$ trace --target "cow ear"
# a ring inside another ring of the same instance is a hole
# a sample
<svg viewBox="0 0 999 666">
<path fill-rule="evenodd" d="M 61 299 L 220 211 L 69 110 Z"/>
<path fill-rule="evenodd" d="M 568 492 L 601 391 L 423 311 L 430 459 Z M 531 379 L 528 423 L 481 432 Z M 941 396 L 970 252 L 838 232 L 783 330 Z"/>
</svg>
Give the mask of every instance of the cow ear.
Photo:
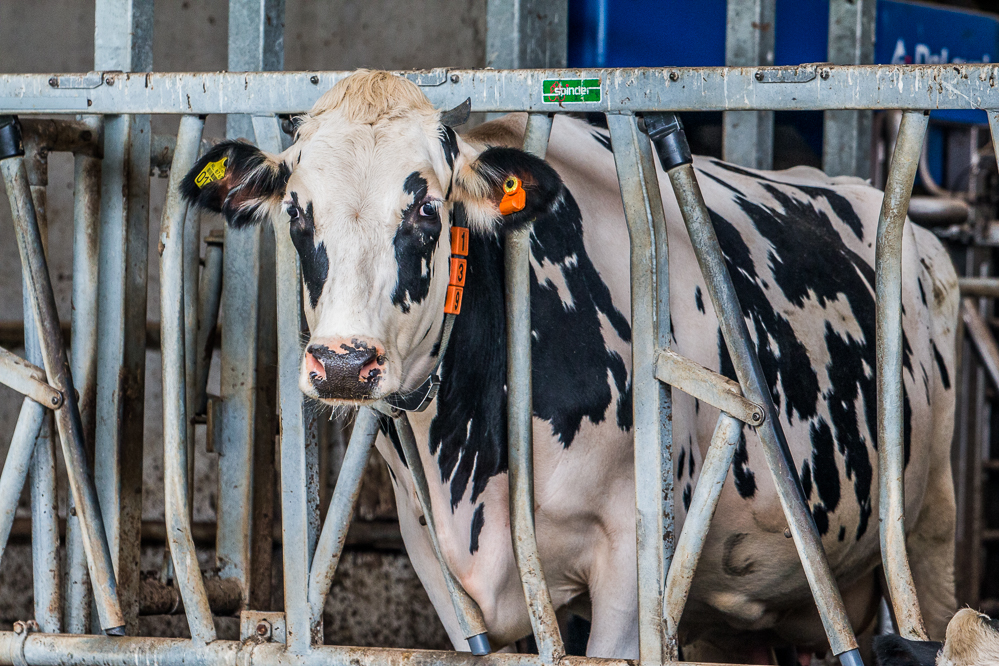
<svg viewBox="0 0 999 666">
<path fill-rule="evenodd" d="M 518 149 L 502 147 L 489 147 L 476 154 L 468 144 L 462 141 L 460 154 L 455 166 L 452 199 L 463 204 L 470 227 L 475 231 L 489 234 L 504 233 L 522 226 L 550 213 L 564 201 L 564 185 L 555 170 L 542 159 Z"/>
<path fill-rule="evenodd" d="M 275 156 L 264 152 L 244 141 L 224 141 L 211 148 L 195 165 L 185 177 L 181 185 L 181 193 L 191 204 L 222 214 L 232 228 L 241 228 L 261 221 L 277 211 L 280 206 L 291 170 Z"/>
</svg>

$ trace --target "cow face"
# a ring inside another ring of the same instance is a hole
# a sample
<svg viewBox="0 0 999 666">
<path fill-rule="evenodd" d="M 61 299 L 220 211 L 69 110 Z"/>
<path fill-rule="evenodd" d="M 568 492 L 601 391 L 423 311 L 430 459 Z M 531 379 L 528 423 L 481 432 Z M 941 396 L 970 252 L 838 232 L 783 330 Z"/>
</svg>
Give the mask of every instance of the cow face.
<svg viewBox="0 0 999 666">
<path fill-rule="evenodd" d="M 362 404 L 418 388 L 437 365 L 449 277 L 451 225 L 468 226 L 472 234 L 493 235 L 521 226 L 557 202 L 563 188 L 555 172 L 540 160 L 518 150 L 472 146 L 457 136 L 414 83 L 387 73 L 361 71 L 347 78 L 326 93 L 298 126 L 294 145 L 280 155 L 269 155 L 244 142 L 229 141 L 218 144 L 199 161 L 183 181 L 182 193 L 197 205 L 223 214 L 233 229 L 272 219 L 276 234 L 290 233 L 301 263 L 305 312 L 311 332 L 301 366 L 300 385 L 305 394 L 331 404 Z M 526 194 L 523 210 L 499 212 L 511 176 L 516 176 Z"/>
</svg>

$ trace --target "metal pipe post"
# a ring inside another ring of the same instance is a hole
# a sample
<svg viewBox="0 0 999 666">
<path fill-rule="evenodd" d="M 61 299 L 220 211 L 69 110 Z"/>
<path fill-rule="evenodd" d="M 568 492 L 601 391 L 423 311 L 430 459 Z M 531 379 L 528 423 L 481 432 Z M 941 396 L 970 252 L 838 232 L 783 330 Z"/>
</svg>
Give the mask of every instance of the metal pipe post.
<svg viewBox="0 0 999 666">
<path fill-rule="evenodd" d="M 176 583 L 180 590 L 192 638 L 203 643 L 209 643 L 217 639 L 212 616 L 193 541 L 189 516 L 188 433 L 185 346 L 185 222 L 188 207 L 180 192 L 181 181 L 196 161 L 204 123 L 202 117 L 186 115 L 181 118 L 163 213 L 159 239 L 161 258 L 160 276 L 161 340 L 163 419 L 164 490 L 166 533 Z"/>
<path fill-rule="evenodd" d="M 145 335 L 148 271 L 150 124 L 149 115 L 110 115 L 105 117 L 99 251 L 98 351 L 94 475 L 128 631 L 137 629 L 142 499 L 142 474 L 144 445 Z M 95 4 L 95 38 L 94 69 L 102 72 L 149 72 L 152 68 L 153 0 L 97 0 Z M 110 88 L 123 85 L 128 75 L 107 73 L 101 83 Z"/>
<path fill-rule="evenodd" d="M 677 541 L 675 554 L 667 575 L 662 613 L 669 645 L 677 643 L 678 627 L 707 534 L 742 432 L 742 422 L 723 412 L 719 416 L 707 453 L 704 458 L 682 530 Z"/>
<path fill-rule="evenodd" d="M 194 408 L 194 414 L 205 414 L 207 410 L 207 385 L 213 350 L 213 339 L 217 325 L 222 287 L 223 250 L 222 237 L 210 234 L 206 241 L 204 265 L 200 279 L 198 301 L 198 324 L 195 351 L 196 357 Z"/>
<path fill-rule="evenodd" d="M 89 464 L 93 464 L 95 429 L 95 410 L 97 363 L 98 243 L 100 213 L 101 159 L 77 154 L 74 169 L 74 206 L 73 283 L 71 325 L 71 369 L 79 396 L 79 405 L 84 446 Z M 70 633 L 87 633 L 91 625 L 91 592 L 82 532 L 75 505 L 71 496 L 66 528 L 66 551 L 65 630 Z M 102 122 L 93 118 L 91 122 L 95 133 L 100 134 Z"/>
<path fill-rule="evenodd" d="M 11 531 L 20 497 L 29 473 L 34 447 L 45 417 L 46 408 L 26 396 L 23 402 L 6 457 L 0 472 L 0 559 L 1 561 Z"/>
<path fill-rule="evenodd" d="M 468 641 L 471 652 L 475 655 L 485 655 L 489 653 L 490 647 L 486 635 L 487 631 L 481 611 L 477 604 L 464 589 L 461 583 L 454 575 L 444 557 L 440 546 L 428 483 L 413 431 L 405 411 L 394 416 L 394 421 L 406 464 L 413 479 L 417 497 L 425 519 L 432 547 L 437 558 L 463 635 Z"/>
<path fill-rule="evenodd" d="M 904 223 L 928 121 L 928 112 L 906 111 L 903 116 L 888 175 L 878 226 L 876 246 L 876 370 L 878 401 L 878 453 L 880 534 L 882 559 L 891 600 L 901 635 L 912 640 L 927 640 L 906 551 L 904 521 L 903 365 L 902 334 L 902 250 Z"/>
<path fill-rule="evenodd" d="M 756 430 L 795 545 L 832 650 L 843 663 L 851 666 L 862 663 L 854 634 L 838 588 L 830 570 L 820 538 L 805 500 L 795 466 L 744 318 L 743 313 L 690 161 L 690 153 L 681 130 L 656 139 L 657 151 L 671 182 L 715 311 L 745 398 L 765 408 L 765 420 Z M 671 160 L 669 138 L 683 147 L 686 159 Z"/>
<path fill-rule="evenodd" d="M 739 67 L 773 66 L 774 52 L 776 0 L 727 0 L 725 55 L 725 65 Z M 723 114 L 722 154 L 724 160 L 748 167 L 760 169 L 771 169 L 773 164 L 774 134 L 774 115 L 772 111 L 728 111 Z"/>
<path fill-rule="evenodd" d="M 304 398 L 298 383 L 302 352 L 302 332 L 306 329 L 301 302 L 302 290 L 301 271 L 298 255 L 287 228 L 275 229 L 275 250 L 279 391 L 282 529 L 285 614 L 288 646 L 293 653 L 302 654 L 310 649 L 313 625 L 308 596 L 309 577 L 318 519 L 317 461 L 308 460 L 318 452 L 312 436 L 312 447 L 307 445 L 307 435 L 311 425 Z M 276 116 L 255 116 L 252 120 L 257 142 L 261 149 L 275 154 L 281 152 L 280 126 Z"/>
<path fill-rule="evenodd" d="M 534 508 L 533 435 L 531 306 L 530 297 L 530 249 L 532 229 L 528 227 L 508 233 L 505 242 L 505 292 L 507 339 L 507 416 L 511 530 L 515 557 L 520 575 L 539 652 L 544 663 L 554 664 L 564 657 L 565 652 L 550 594 L 544 576 L 536 539 Z M 552 117 L 546 114 L 529 114 L 523 150 L 544 159 L 552 124 Z"/>
<path fill-rule="evenodd" d="M 658 351 L 669 347 L 669 301 L 668 256 L 663 205 L 649 139 L 642 133 L 634 116 L 607 114 L 630 241 L 631 308 L 632 331 L 641 333 L 632 338 L 632 379 L 634 422 L 636 521 L 638 564 L 639 659 L 642 665 L 659 664 L 676 658 L 678 647 L 667 642 L 662 615 L 664 592 L 663 586 L 673 556 L 674 538 L 673 516 L 672 407 L 670 388 L 654 376 Z"/>
<path fill-rule="evenodd" d="M 195 436 L 194 417 L 196 413 L 195 401 L 197 380 L 197 350 L 199 302 L 199 279 L 201 228 L 201 213 L 195 206 L 188 206 L 184 220 L 183 255 L 183 294 L 185 391 L 188 461 L 187 475 L 189 480 L 194 478 L 195 470 Z M 188 503 L 189 517 L 193 520 L 194 494 L 193 483 L 188 483 Z"/>
<path fill-rule="evenodd" d="M 363 408 L 357 411 L 350 440 L 343 459 L 310 570 L 308 596 L 312 619 L 312 639 L 314 644 L 322 644 L 322 621 L 323 610 L 344 545 L 360 491 L 362 478 L 379 428 L 379 416 L 373 409 Z"/>
<path fill-rule="evenodd" d="M 54 387 L 64 394 L 64 406 L 56 412 L 56 420 L 70 487 L 85 536 L 84 542 L 91 579 L 95 583 L 97 607 L 101 625 L 108 634 L 119 634 L 123 632 L 124 619 L 118 601 L 116 580 L 95 487 L 91 480 L 78 408 L 68 362 L 63 344 L 56 307 L 22 158 L 13 157 L 0 160 L 0 166 L 11 206 L 22 265 L 26 266 L 27 285 L 33 296 L 32 309 L 39 325 L 39 335 L 47 378 Z"/>
</svg>

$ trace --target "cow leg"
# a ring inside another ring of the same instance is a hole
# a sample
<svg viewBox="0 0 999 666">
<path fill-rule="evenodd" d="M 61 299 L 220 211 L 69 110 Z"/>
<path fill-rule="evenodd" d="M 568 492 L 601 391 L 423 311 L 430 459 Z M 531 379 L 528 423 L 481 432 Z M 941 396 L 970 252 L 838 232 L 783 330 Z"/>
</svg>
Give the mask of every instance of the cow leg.
<svg viewBox="0 0 999 666">
<path fill-rule="evenodd" d="M 954 542 L 956 515 L 953 485 L 949 460 L 943 464 L 930 466 L 931 474 L 919 514 L 914 526 L 907 536 L 907 551 L 922 615 L 930 640 L 944 641 L 946 626 L 956 609 L 954 573 Z M 949 448 L 944 447 L 943 451 L 949 453 Z"/>
</svg>

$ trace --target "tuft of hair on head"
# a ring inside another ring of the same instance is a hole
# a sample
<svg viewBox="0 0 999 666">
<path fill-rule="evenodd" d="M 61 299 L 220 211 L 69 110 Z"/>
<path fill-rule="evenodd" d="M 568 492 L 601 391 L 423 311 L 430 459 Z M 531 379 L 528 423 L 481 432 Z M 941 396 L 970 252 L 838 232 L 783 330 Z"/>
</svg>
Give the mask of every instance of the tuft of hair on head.
<svg viewBox="0 0 999 666">
<path fill-rule="evenodd" d="M 327 113 L 336 112 L 342 114 L 350 122 L 372 124 L 382 120 L 389 120 L 410 114 L 415 111 L 431 116 L 439 113 L 416 84 L 409 80 L 386 71 L 359 69 L 336 84 L 316 102 L 299 128 L 299 135 L 308 134 L 310 122 Z"/>
<path fill-rule="evenodd" d="M 999 622 L 970 608 L 963 608 L 956 613 L 947 626 L 945 644 L 937 659 L 937 666 L 967 666 L 987 664 L 999 664 Z"/>
</svg>

